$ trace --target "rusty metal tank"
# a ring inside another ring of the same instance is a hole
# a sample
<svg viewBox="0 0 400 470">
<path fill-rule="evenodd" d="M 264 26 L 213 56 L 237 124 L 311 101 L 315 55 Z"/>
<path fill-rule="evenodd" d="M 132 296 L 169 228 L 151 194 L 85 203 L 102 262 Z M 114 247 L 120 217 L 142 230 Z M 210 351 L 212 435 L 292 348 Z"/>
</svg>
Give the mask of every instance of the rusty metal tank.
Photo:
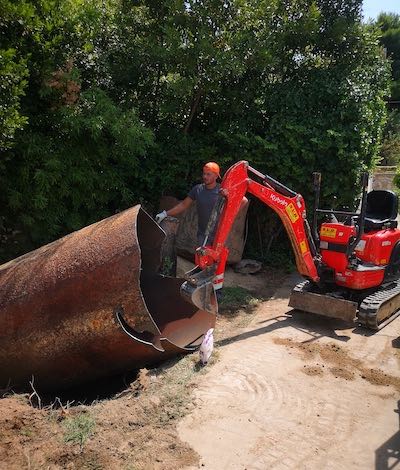
<svg viewBox="0 0 400 470">
<path fill-rule="evenodd" d="M 160 250 L 165 234 L 153 220 L 139 205 L 78 231 L 0 266 L 0 387 L 24 385 L 34 377 L 37 389 L 63 388 L 90 380 L 157 363 L 179 353 L 196 349 L 201 342 L 205 332 L 215 324 L 215 315 L 199 310 L 180 296 L 181 279 L 159 275 Z"/>
</svg>

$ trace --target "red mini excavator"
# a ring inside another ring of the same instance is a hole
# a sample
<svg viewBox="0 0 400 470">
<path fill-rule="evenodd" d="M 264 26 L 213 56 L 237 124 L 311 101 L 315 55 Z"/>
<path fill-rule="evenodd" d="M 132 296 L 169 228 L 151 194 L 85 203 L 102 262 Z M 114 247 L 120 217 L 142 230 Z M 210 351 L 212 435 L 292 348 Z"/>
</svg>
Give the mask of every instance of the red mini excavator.
<svg viewBox="0 0 400 470">
<path fill-rule="evenodd" d="M 307 220 L 305 203 L 303 197 L 269 176 L 261 173 L 249 166 L 248 162 L 240 161 L 228 169 L 221 183 L 221 194 L 212 213 L 203 245 L 196 250 L 196 267 L 186 274 L 186 280 L 181 289 L 182 295 L 201 309 L 216 313 L 218 308 L 214 290 L 222 283 L 228 252 L 225 243 L 246 192 L 252 194 L 276 212 L 284 224 L 294 251 L 297 268 L 305 280 L 294 288 L 289 303 L 293 308 L 348 321 L 354 321 L 373 329 L 380 329 L 400 313 L 400 234 L 396 221 L 398 205 L 397 195 L 390 191 L 375 190 L 367 194 L 368 174 L 363 174 L 361 209 L 355 212 L 319 209 L 319 201 L 321 174 L 314 173 L 315 200 L 311 228 Z M 323 222 L 318 231 L 317 218 L 319 214 L 329 216 L 329 222 Z M 216 229 L 213 244 L 207 244 L 208 234 Z"/>
</svg>

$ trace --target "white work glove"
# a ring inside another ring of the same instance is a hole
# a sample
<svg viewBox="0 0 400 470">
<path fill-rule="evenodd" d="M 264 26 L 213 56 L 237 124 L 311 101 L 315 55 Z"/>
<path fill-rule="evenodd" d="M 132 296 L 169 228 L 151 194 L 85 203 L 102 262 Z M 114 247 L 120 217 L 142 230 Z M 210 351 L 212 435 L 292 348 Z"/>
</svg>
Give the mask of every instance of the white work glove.
<svg viewBox="0 0 400 470">
<path fill-rule="evenodd" d="M 167 217 L 167 213 L 165 210 L 157 214 L 155 218 L 157 223 L 159 224 Z"/>
</svg>

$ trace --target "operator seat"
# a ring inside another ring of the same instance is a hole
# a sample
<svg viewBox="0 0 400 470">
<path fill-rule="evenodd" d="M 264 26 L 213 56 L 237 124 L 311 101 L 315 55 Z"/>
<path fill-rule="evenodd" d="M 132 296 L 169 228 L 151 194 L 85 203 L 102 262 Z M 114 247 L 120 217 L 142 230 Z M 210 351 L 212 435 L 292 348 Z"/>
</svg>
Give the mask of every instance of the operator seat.
<svg viewBox="0 0 400 470">
<path fill-rule="evenodd" d="M 397 228 L 397 223 L 396 219 L 398 214 L 398 196 L 393 191 L 385 190 L 373 190 L 367 194 L 367 202 L 365 222 L 365 228 L 364 226 L 365 232 L 377 230 L 381 230 L 384 228 Z"/>
</svg>

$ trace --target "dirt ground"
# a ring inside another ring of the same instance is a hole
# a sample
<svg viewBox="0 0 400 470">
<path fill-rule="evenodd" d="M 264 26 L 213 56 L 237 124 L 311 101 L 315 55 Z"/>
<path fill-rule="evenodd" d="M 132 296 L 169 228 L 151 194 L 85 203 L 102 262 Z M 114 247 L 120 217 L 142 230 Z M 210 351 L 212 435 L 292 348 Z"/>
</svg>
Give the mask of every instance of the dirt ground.
<svg viewBox="0 0 400 470">
<path fill-rule="evenodd" d="M 287 305 L 290 289 L 297 279 L 275 271 L 265 271 L 256 275 L 239 275 L 229 271 L 225 285 L 245 287 L 252 296 L 242 304 L 236 302 L 233 309 L 226 304 L 217 321 L 215 351 L 211 363 L 204 368 L 199 365 L 197 354 L 174 359 L 154 369 L 111 379 L 106 383 L 62 397 L 41 397 L 40 404 L 32 390 L 25 394 L 6 393 L 0 401 L 0 469 L 121 469 L 128 470 L 151 469 L 263 469 L 393 469 L 400 465 L 400 318 L 373 335 L 359 328 L 352 328 L 333 320 L 293 311 Z"/>
<path fill-rule="evenodd" d="M 186 468 L 233 469 L 392 469 L 400 466 L 400 318 L 379 332 L 372 334 L 361 328 L 350 328 L 341 322 L 291 310 L 288 306 L 288 295 L 297 278 L 290 275 L 270 300 L 259 304 L 253 313 L 250 323 L 241 329 L 218 341 L 219 360 L 208 372 L 195 391 L 195 409 L 178 424 L 179 436 L 200 455 L 200 464 Z"/>
</svg>

